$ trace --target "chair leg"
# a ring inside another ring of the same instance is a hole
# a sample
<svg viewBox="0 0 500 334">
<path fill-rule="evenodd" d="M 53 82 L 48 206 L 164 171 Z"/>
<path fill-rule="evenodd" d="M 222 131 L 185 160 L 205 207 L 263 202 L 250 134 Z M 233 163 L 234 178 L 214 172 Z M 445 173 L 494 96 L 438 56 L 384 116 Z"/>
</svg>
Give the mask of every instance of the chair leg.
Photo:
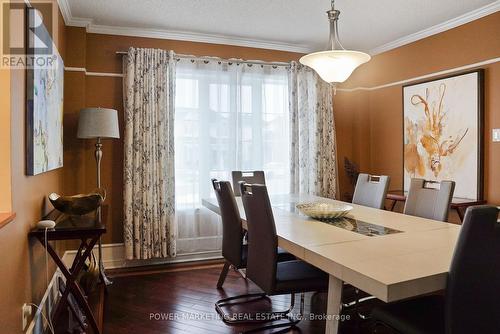
<svg viewBox="0 0 500 334">
<path fill-rule="evenodd" d="M 368 315 L 364 314 L 359 311 L 359 304 L 365 301 L 375 299 L 377 298 L 373 296 L 369 296 L 367 297 L 361 298 L 357 297 L 356 300 L 356 304 L 355 308 L 359 318 L 363 320 L 368 320 L 372 318 Z M 360 290 L 356 289 L 356 294 L 359 295 L 359 291 Z"/>
<path fill-rule="evenodd" d="M 283 319 L 287 319 L 288 321 L 283 323 L 267 325 L 256 328 L 242 332 L 244 334 L 254 333 L 278 328 L 284 328 L 276 333 L 280 333 L 293 328 L 303 319 L 304 315 L 304 304 L 305 294 L 301 292 L 300 312 L 296 319 L 291 319 L 288 314 L 289 312 L 283 315 Z M 292 293 L 292 305 L 290 311 L 293 309 L 294 295 Z M 274 320 L 280 320 L 279 318 Z"/>
<path fill-rule="evenodd" d="M 246 281 L 247 277 L 246 272 L 246 268 L 244 269 L 237 269 L 237 271 Z"/>
<path fill-rule="evenodd" d="M 380 333 L 379 329 L 383 328 L 388 329 L 394 333 L 399 333 L 398 331 L 389 326 L 382 322 L 378 321 L 374 321 L 373 325 L 372 326 L 372 333 L 375 334 Z"/>
<path fill-rule="evenodd" d="M 225 280 L 228 273 L 230 267 L 230 263 L 226 261 L 224 264 L 222 271 L 221 271 L 217 285 L 218 290 L 219 289 L 223 287 L 222 286 Z"/>
<path fill-rule="evenodd" d="M 226 313 L 222 310 L 222 307 L 227 306 L 231 306 L 256 301 L 261 299 L 265 299 L 270 300 L 266 294 L 262 293 L 257 293 L 253 294 L 248 294 L 231 297 L 219 300 L 215 303 L 215 307 L 217 312 L 221 317 L 223 321 L 229 324 L 250 323 L 259 323 L 266 322 L 274 320 L 279 320 L 288 316 L 289 313 L 293 310 L 295 303 L 295 295 L 292 293 L 291 298 L 290 306 L 287 310 L 283 311 L 279 311 L 269 312 L 265 313 L 259 312 L 259 319 L 256 319 L 247 315 L 240 317 L 239 314 L 234 314 L 230 315 Z M 241 299 L 244 300 L 237 301 Z"/>
<path fill-rule="evenodd" d="M 375 299 L 377 298 L 373 296 L 368 296 L 363 298 L 359 298 L 359 291 L 360 290 L 356 289 L 356 299 L 353 301 L 349 303 L 343 303 L 342 306 L 343 309 L 347 309 L 354 308 L 359 317 L 363 320 L 367 320 L 371 318 L 369 317 L 371 316 L 363 314 L 358 311 L 359 307 L 359 304 L 365 301 Z"/>
</svg>

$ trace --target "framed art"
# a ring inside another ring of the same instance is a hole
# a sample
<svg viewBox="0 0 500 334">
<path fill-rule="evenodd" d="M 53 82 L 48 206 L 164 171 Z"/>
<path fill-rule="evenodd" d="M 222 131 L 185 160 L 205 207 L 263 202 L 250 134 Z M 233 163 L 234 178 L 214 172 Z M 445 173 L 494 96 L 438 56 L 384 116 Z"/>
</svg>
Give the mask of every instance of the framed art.
<svg viewBox="0 0 500 334">
<path fill-rule="evenodd" d="M 41 23 L 36 29 L 28 27 L 26 39 L 28 43 L 27 56 L 34 60 L 32 65 L 26 68 L 26 110 L 27 114 L 26 121 L 26 174 L 35 175 L 59 168 L 63 166 L 63 102 L 64 64 L 62 58 L 59 54 L 50 33 Z M 37 11 L 27 9 L 27 22 L 35 19 L 33 15 L 38 15 Z"/>
<path fill-rule="evenodd" d="M 483 121 L 484 69 L 473 71 L 403 86 L 404 131 L 403 174 L 404 191 L 408 191 L 411 178 L 420 178 L 433 181 L 451 180 L 456 182 L 454 197 L 478 200 L 483 198 Z"/>
</svg>

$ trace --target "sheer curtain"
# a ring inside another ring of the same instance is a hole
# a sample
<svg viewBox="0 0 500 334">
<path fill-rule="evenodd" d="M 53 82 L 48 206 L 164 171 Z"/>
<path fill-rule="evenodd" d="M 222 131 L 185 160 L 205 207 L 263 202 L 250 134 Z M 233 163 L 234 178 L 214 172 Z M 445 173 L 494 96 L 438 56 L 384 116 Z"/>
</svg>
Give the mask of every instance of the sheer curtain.
<svg viewBox="0 0 500 334">
<path fill-rule="evenodd" d="M 201 199 L 214 196 L 210 180 L 214 178 L 230 181 L 231 170 L 264 170 L 270 194 L 288 193 L 290 189 L 290 130 L 287 68 L 267 65 L 248 64 L 215 60 L 189 59 L 182 59 L 177 63 L 176 72 L 175 136 L 175 181 L 176 216 L 178 229 L 177 250 L 178 254 L 204 253 L 219 251 L 221 247 L 222 231 L 218 216 L 210 212 L 202 206 Z"/>
</svg>

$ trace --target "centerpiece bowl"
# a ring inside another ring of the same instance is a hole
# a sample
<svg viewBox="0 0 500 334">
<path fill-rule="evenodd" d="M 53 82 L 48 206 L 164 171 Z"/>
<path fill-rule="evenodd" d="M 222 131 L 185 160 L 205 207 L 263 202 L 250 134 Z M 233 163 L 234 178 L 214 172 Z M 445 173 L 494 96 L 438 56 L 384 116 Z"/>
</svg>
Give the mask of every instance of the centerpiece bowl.
<svg viewBox="0 0 500 334">
<path fill-rule="evenodd" d="M 296 205 L 297 209 L 302 213 L 312 218 L 319 219 L 335 219 L 344 217 L 354 208 L 351 206 L 346 204 L 327 202 L 311 202 L 309 203 L 302 203 Z"/>
</svg>

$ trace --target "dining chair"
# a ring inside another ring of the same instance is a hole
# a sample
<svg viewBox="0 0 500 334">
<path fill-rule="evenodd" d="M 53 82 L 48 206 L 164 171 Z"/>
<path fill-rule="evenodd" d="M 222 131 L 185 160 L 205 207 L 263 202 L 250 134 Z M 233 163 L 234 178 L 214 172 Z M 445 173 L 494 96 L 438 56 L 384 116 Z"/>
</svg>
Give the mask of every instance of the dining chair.
<svg viewBox="0 0 500 334">
<path fill-rule="evenodd" d="M 447 222 L 450 207 L 454 191 L 455 185 L 455 181 L 444 181 L 438 182 L 432 181 L 428 181 L 421 179 L 411 179 L 411 181 L 407 197 L 403 213 L 409 215 Z"/>
<path fill-rule="evenodd" d="M 401 333 L 416 334 L 443 334 L 500 333 L 500 265 L 500 225 L 497 221 L 499 210 L 493 206 L 477 206 L 468 208 L 465 217 L 455 249 L 449 271 L 445 294 L 439 296 L 433 295 L 384 305 L 373 310 L 372 317 L 377 327 L 384 326 Z"/>
<path fill-rule="evenodd" d="M 390 177 L 385 175 L 379 176 L 371 175 L 363 173 L 360 173 L 358 177 L 353 196 L 352 203 L 379 209 L 383 209 L 390 181 Z"/>
<path fill-rule="evenodd" d="M 291 294 L 291 304 L 289 310 L 274 312 L 268 312 L 265 317 L 259 312 L 262 321 L 278 320 L 286 320 L 286 322 L 259 327 L 246 332 L 247 333 L 261 331 L 276 328 L 295 326 L 301 319 L 304 311 L 304 292 L 317 291 L 326 291 L 328 287 L 328 275 L 315 267 L 299 260 L 279 262 L 277 253 L 278 239 L 273 214 L 268 195 L 266 186 L 258 184 L 252 185 L 241 183 L 240 188 L 248 226 L 249 240 L 247 271 L 247 277 L 269 296 L 276 295 Z M 223 312 L 222 307 L 232 305 L 232 301 L 244 298 L 244 296 L 234 296 L 221 301 L 216 305 L 216 309 L 226 322 L 231 322 L 233 319 Z M 296 293 L 301 293 L 300 314 L 297 319 L 287 318 L 294 305 Z"/>
<path fill-rule="evenodd" d="M 352 203 L 378 209 L 384 209 L 384 205 L 390 181 L 390 176 L 380 175 L 382 176 L 377 176 L 364 173 L 359 173 L 353 196 Z M 357 308 L 359 309 L 360 303 L 369 300 L 376 298 L 348 284 L 344 284 L 342 301 L 344 309 Z M 358 312 L 358 315 L 363 319 L 367 319 L 368 315 Z"/>
<path fill-rule="evenodd" d="M 229 270 L 231 265 L 237 270 L 245 268 L 247 263 L 247 254 L 248 246 L 243 243 L 244 230 L 241 223 L 241 219 L 237 204 L 234 196 L 230 182 L 226 181 L 219 181 L 212 178 L 212 183 L 216 196 L 220 210 L 223 230 L 222 243 L 222 254 L 225 260 L 224 266 L 222 270 L 217 285 L 217 289 L 222 287 Z M 295 260 L 294 256 L 280 248 L 278 251 L 278 257 L 280 261 Z"/>
<path fill-rule="evenodd" d="M 250 184 L 261 184 L 265 185 L 265 175 L 264 171 L 232 171 L 232 182 L 235 196 L 241 196 L 240 188 L 239 187 L 239 183 L 243 181 L 244 182 Z"/>
</svg>

